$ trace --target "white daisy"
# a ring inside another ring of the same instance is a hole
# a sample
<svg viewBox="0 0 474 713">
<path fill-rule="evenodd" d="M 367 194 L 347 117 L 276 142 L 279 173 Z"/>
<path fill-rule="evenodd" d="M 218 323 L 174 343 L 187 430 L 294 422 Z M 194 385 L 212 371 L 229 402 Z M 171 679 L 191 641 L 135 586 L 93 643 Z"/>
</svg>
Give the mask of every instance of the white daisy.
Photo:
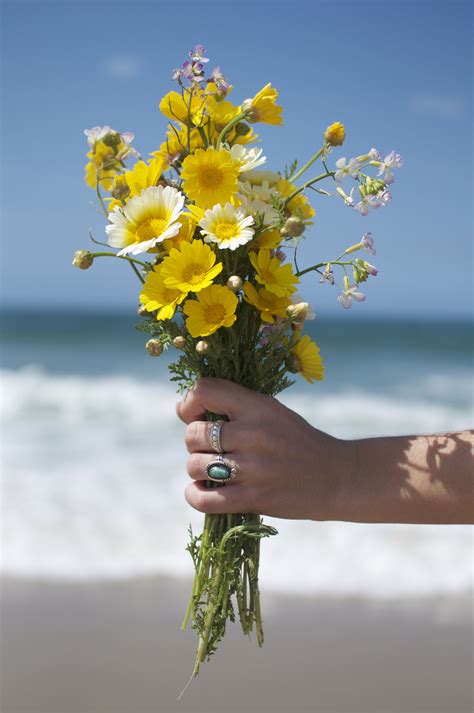
<svg viewBox="0 0 474 713">
<path fill-rule="evenodd" d="M 247 149 L 244 146 L 236 144 L 230 150 L 232 157 L 239 165 L 239 171 L 242 172 L 252 170 L 265 163 L 266 157 L 262 155 L 263 149 L 259 149 L 255 148 Z"/>
<path fill-rule="evenodd" d="M 231 203 L 226 203 L 225 206 L 217 204 L 211 209 L 206 210 L 199 224 L 205 236 L 204 241 L 210 243 L 216 243 L 220 249 L 227 249 L 234 250 L 240 246 L 245 244 L 251 240 L 254 234 L 254 230 L 248 226 L 254 225 L 254 220 L 252 216 L 247 216 L 243 210 L 239 208 L 235 208 Z"/>
<path fill-rule="evenodd" d="M 117 255 L 134 254 L 145 252 L 159 243 L 178 234 L 181 224 L 178 220 L 183 209 L 185 196 L 176 189 L 170 186 L 154 186 L 144 189 L 141 194 L 130 199 L 124 207 L 117 207 L 109 216 L 110 223 L 106 228 L 108 244 L 112 246 L 121 248 Z"/>
<path fill-rule="evenodd" d="M 270 185 L 274 185 L 280 180 L 281 176 L 277 173 L 272 171 L 258 170 L 244 171 L 240 177 L 241 179 L 249 182 L 253 185 L 262 185 L 262 183 L 266 181 Z"/>
<path fill-rule="evenodd" d="M 241 208 L 245 210 L 246 214 L 249 214 L 255 217 L 258 213 L 263 216 L 263 224 L 267 226 L 271 225 L 277 220 L 278 216 L 277 212 L 270 203 L 263 200 L 259 197 L 253 197 L 246 194 L 238 194 L 238 198 L 241 204 Z"/>
</svg>

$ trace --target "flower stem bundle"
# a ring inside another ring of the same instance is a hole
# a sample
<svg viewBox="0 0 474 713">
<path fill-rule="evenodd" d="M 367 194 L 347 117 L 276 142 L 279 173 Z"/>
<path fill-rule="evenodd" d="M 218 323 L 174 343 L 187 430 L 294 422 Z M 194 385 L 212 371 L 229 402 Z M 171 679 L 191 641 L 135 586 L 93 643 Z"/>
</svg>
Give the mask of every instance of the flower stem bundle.
<svg viewBox="0 0 474 713">
<path fill-rule="evenodd" d="M 132 146 L 134 135 L 104 126 L 85 131 L 89 146 L 86 182 L 93 189 L 106 220 L 104 242 L 90 238 L 107 249 L 77 251 L 72 264 L 85 271 L 100 257 L 116 258 L 128 263 L 139 283 L 139 330 L 147 334 L 146 349 L 155 358 L 168 349 L 176 349 L 176 359 L 169 365 L 171 378 L 181 393 L 194 386 L 201 377 L 220 377 L 274 397 L 293 383 L 292 375 L 299 374 L 310 383 L 323 379 L 324 369 L 318 345 L 304 331 L 304 322 L 316 315 L 296 291 L 304 274 L 316 276 L 320 283 L 337 287 L 339 305 L 346 309 L 366 298 L 359 286 L 379 271 L 359 254 L 376 254 L 372 234 L 368 231 L 330 258 L 320 256 L 311 266 L 299 266 L 298 245 L 314 222 L 316 212 L 308 196 L 316 196 L 320 204 L 332 196 L 360 215 L 387 205 L 392 197 L 388 187 L 394 180 L 394 169 L 401 167 L 401 157 L 393 151 L 384 157 L 374 148 L 356 157 L 337 159 L 333 168 L 327 166 L 333 150 L 345 141 L 345 127 L 338 121 L 322 132 L 321 143 L 300 169 L 295 160 L 282 172 L 262 170 L 266 158 L 256 144 L 255 123 L 280 126 L 283 122 L 277 91 L 270 83 L 238 105 L 229 99 L 231 87 L 218 67 L 206 78 L 206 50 L 198 44 L 172 76 L 178 87 L 161 98 L 160 109 L 169 122 L 165 140 L 144 160 Z M 205 515 L 203 532 L 197 536 L 190 530 L 188 549 L 196 572 L 182 628 L 190 624 L 199 635 L 193 675 L 216 650 L 225 633 L 227 622 L 239 619 L 245 635 L 255 632 L 258 644 L 263 646 L 263 627 L 258 575 L 261 540 L 278 533 L 256 513 Z M 320 161 L 312 179 L 301 178 Z M 341 185 L 348 180 L 354 184 L 348 194 Z M 227 416 L 208 413 L 209 421 Z M 220 486 L 209 479 L 208 487 Z M 375 177 L 366 172 L 376 168 Z"/>
</svg>

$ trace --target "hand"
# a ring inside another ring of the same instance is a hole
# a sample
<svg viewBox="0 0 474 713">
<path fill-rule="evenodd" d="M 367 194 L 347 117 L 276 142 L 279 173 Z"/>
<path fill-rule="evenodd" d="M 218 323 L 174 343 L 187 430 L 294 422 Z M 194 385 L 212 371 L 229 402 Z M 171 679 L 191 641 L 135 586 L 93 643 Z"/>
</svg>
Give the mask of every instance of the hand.
<svg viewBox="0 0 474 713">
<path fill-rule="evenodd" d="M 193 481 L 186 487 L 185 496 L 189 504 L 199 511 L 209 513 L 228 513 L 245 512 L 294 519 L 332 519 L 342 474 L 351 469 L 352 453 L 350 442 L 341 441 L 315 429 L 296 413 L 282 405 L 277 399 L 253 391 L 223 379 L 207 378 L 200 380 L 184 399 L 177 404 L 177 414 L 186 423 L 185 442 L 190 455 L 188 462 L 188 472 Z M 221 428 L 221 444 L 227 461 L 237 469 L 237 477 L 228 482 L 225 487 L 210 489 L 205 487 L 207 464 L 216 457 L 209 443 L 208 423 L 205 419 L 206 411 L 226 416 L 230 419 Z"/>
</svg>

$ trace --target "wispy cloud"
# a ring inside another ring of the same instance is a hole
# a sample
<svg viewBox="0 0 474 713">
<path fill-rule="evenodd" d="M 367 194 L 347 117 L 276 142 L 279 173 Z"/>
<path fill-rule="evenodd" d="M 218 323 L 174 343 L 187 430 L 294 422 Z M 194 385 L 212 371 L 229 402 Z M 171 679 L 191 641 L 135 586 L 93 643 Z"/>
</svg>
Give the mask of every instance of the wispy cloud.
<svg viewBox="0 0 474 713">
<path fill-rule="evenodd" d="M 112 78 L 121 80 L 133 78 L 139 75 L 141 70 L 141 63 L 139 59 L 131 55 L 121 54 L 117 54 L 106 58 L 102 63 L 102 69 L 106 75 Z"/>
<path fill-rule="evenodd" d="M 419 94 L 413 97 L 412 104 L 413 108 L 417 113 L 446 118 L 456 118 L 462 116 L 464 112 L 464 104 L 461 100 L 445 95 L 423 94 Z"/>
</svg>

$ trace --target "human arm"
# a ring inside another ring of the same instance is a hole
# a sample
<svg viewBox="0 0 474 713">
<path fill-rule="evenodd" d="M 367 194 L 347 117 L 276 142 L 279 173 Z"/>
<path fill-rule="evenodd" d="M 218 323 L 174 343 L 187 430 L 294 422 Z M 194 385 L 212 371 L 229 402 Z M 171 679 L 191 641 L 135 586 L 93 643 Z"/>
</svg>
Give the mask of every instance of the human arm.
<svg viewBox="0 0 474 713">
<path fill-rule="evenodd" d="M 464 523 L 473 521 L 473 432 L 346 440 L 337 439 L 316 429 L 298 415 L 275 399 L 221 379 L 202 379 L 177 406 L 177 414 L 187 425 L 185 440 L 189 451 L 188 472 L 193 480 L 186 488 L 186 499 L 195 509 L 212 513 L 251 512 L 282 518 L 363 522 Z M 208 439 L 206 411 L 228 416 L 229 422 L 224 424 L 221 436 L 226 460 L 237 468 L 237 477 L 222 488 L 209 489 L 205 488 L 206 466 L 214 457 Z"/>
</svg>

